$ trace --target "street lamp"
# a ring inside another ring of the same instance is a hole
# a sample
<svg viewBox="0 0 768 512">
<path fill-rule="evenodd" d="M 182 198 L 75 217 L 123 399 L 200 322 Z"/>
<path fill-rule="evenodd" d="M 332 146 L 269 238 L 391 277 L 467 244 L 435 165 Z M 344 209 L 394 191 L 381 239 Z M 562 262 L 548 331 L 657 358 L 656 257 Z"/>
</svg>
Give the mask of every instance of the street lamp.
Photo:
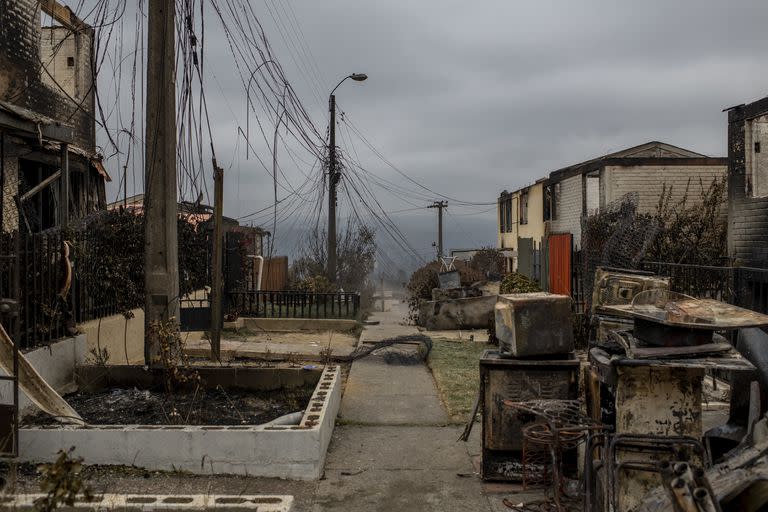
<svg viewBox="0 0 768 512">
<path fill-rule="evenodd" d="M 366 74 L 360 73 L 353 73 L 343 78 L 331 91 L 329 99 L 330 120 L 329 141 L 329 169 L 328 173 L 329 187 L 328 228 L 327 252 L 328 262 L 327 267 L 328 279 L 332 282 L 336 282 L 337 258 L 336 219 L 337 192 L 336 188 L 341 175 L 337 170 L 335 138 L 336 108 L 334 91 L 346 80 L 350 79 L 361 82 L 368 78 Z"/>
</svg>

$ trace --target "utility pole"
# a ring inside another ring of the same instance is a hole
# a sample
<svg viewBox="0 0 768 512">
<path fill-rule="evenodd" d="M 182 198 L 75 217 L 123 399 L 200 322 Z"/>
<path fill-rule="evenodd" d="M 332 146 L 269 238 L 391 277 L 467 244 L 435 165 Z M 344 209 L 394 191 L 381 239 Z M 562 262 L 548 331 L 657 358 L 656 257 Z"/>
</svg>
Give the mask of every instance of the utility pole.
<svg viewBox="0 0 768 512">
<path fill-rule="evenodd" d="M 223 238 L 222 233 L 223 211 L 223 169 L 218 166 L 214 157 L 213 163 L 214 171 L 214 214 L 213 237 L 212 278 L 212 284 L 210 301 L 211 305 L 211 324 L 210 328 L 211 340 L 211 360 L 220 361 L 221 322 L 222 318 L 222 274 Z"/>
<path fill-rule="evenodd" d="M 159 322 L 177 322 L 179 305 L 177 218 L 175 65 L 175 0 L 150 0 L 148 4 L 148 42 L 147 67 L 145 194 L 144 199 L 145 221 L 145 361 L 147 365 L 156 367 L 161 365 L 161 341 L 154 326 Z"/>
<path fill-rule="evenodd" d="M 436 201 L 431 205 L 427 206 L 427 208 L 437 208 L 438 210 L 438 260 L 444 256 L 443 247 L 443 209 L 448 207 L 447 201 Z"/>
<path fill-rule="evenodd" d="M 330 118 L 329 141 L 329 160 L 328 181 L 329 185 L 328 206 L 328 229 L 327 252 L 328 264 L 327 266 L 328 278 L 332 283 L 336 283 L 337 255 L 336 220 L 337 190 L 337 185 L 340 178 L 340 174 L 337 170 L 335 136 L 336 110 L 335 95 L 331 94 L 329 100 Z"/>
<path fill-rule="evenodd" d="M 359 82 L 365 81 L 368 77 L 362 73 L 352 73 L 341 80 L 331 91 L 329 98 L 330 121 L 329 136 L 329 167 L 328 174 L 329 192 L 327 258 L 327 270 L 328 278 L 332 283 L 336 283 L 337 263 L 336 211 L 337 201 L 337 185 L 340 179 L 340 173 L 337 167 L 337 161 L 335 135 L 336 115 L 336 104 L 334 92 L 345 80 L 350 79 Z"/>
</svg>

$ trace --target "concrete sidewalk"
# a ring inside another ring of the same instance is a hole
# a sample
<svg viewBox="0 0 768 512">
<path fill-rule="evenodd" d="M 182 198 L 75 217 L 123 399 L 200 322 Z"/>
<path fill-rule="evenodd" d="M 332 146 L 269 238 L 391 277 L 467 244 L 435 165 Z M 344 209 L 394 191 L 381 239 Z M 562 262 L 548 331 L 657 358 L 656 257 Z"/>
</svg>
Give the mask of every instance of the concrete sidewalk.
<svg viewBox="0 0 768 512">
<path fill-rule="evenodd" d="M 325 478 L 317 484 L 312 512 L 363 510 L 386 511 L 495 511 L 508 510 L 500 501 L 520 486 L 488 486 L 481 481 L 477 472 L 477 456 L 481 450 L 478 424 L 469 443 L 456 442 L 463 428 L 447 425 L 447 415 L 440 399 L 431 373 L 424 364 L 404 366 L 388 365 L 382 357 L 376 355 L 353 362 L 341 406 L 340 417 L 329 448 L 325 469 Z M 372 341 L 419 332 L 413 327 L 399 324 L 405 316 L 405 304 L 393 302 L 388 312 L 372 314 L 371 320 L 378 320 L 380 324 L 364 328 L 361 340 Z"/>
<path fill-rule="evenodd" d="M 405 366 L 387 364 L 381 355 L 372 355 L 353 363 L 346 385 L 339 416 L 342 424 L 377 425 L 443 425 L 447 423 L 447 415 L 438 395 L 432 375 L 424 364 Z M 379 325 L 370 325 L 365 327 L 361 335 L 361 342 L 370 341 L 377 341 L 398 336 L 418 333 L 416 327 L 398 324 L 404 317 L 401 304 L 395 301 L 387 312 L 378 312 L 371 315 L 370 320 L 379 321 Z"/>
</svg>

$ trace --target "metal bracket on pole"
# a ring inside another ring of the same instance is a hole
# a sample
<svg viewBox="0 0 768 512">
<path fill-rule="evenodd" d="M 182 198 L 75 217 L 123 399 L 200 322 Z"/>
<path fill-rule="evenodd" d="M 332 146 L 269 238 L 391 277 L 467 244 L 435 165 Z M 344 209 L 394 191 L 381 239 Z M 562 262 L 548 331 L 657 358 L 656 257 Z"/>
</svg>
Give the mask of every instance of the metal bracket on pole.
<svg viewBox="0 0 768 512">
<path fill-rule="evenodd" d="M 441 272 L 450 272 L 456 270 L 455 264 L 456 256 L 451 256 L 449 257 L 441 257 Z"/>
</svg>

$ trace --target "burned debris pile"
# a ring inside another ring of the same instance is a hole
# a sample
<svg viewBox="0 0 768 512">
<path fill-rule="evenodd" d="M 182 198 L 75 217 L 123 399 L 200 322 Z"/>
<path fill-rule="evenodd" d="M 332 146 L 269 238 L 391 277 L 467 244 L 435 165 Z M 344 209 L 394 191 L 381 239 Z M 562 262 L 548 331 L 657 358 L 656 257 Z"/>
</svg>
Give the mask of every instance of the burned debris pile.
<svg viewBox="0 0 768 512">
<path fill-rule="evenodd" d="M 482 410 L 482 476 L 484 480 L 521 482 L 524 489 L 545 488 L 548 499 L 541 503 L 504 503 L 514 510 L 587 510 L 591 511 L 676 510 L 761 510 L 768 502 L 754 485 L 751 491 L 735 488 L 735 472 L 755 483 L 764 477 L 765 454 L 754 449 L 768 437 L 763 414 L 765 367 L 755 346 L 768 337 L 760 328 L 768 324 L 768 316 L 711 299 L 699 299 L 669 290 L 669 280 L 643 272 L 597 268 L 592 286 L 590 340 L 587 352 L 573 351 L 571 298 L 542 292 L 499 296 L 494 310 L 499 349 L 486 351 L 480 361 L 481 385 L 478 404 Z M 729 415 L 725 403 L 708 407 L 704 381 L 731 390 Z M 747 503 L 746 508 L 734 508 L 734 503 Z"/>
</svg>

